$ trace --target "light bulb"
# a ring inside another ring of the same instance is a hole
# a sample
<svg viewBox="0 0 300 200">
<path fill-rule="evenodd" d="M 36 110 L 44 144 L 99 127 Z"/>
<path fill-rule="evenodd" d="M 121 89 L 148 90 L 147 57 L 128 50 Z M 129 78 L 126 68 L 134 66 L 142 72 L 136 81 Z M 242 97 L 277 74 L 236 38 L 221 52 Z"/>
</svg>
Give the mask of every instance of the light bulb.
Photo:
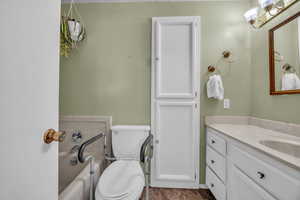
<svg viewBox="0 0 300 200">
<path fill-rule="evenodd" d="M 259 3 L 261 7 L 262 8 L 268 11 L 272 9 L 274 2 L 274 0 L 259 0 Z"/>
<path fill-rule="evenodd" d="M 247 11 L 244 15 L 244 16 L 248 23 L 249 22 L 250 24 L 254 24 L 258 14 L 258 7 L 254 8 L 253 8 Z"/>
</svg>

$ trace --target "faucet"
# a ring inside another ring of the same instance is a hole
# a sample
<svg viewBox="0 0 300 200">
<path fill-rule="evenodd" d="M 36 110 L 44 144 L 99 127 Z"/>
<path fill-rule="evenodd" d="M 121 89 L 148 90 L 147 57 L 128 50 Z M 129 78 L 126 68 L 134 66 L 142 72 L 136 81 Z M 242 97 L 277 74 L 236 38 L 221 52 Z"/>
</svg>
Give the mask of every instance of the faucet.
<svg viewBox="0 0 300 200">
<path fill-rule="evenodd" d="M 77 154 L 79 150 L 80 146 L 78 145 L 76 145 L 72 147 L 69 153 L 73 156 L 71 157 L 70 161 L 70 165 L 74 166 L 78 164 L 78 159 Z"/>
<path fill-rule="evenodd" d="M 70 154 L 77 153 L 79 151 L 80 147 L 79 145 L 76 145 L 72 147 L 70 151 Z"/>
</svg>

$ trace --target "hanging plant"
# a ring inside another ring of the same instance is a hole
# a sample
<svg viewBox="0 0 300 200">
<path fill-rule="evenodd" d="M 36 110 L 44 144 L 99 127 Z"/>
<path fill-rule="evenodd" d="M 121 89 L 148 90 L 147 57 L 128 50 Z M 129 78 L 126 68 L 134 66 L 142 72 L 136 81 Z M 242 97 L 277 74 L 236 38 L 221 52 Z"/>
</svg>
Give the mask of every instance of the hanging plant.
<svg viewBox="0 0 300 200">
<path fill-rule="evenodd" d="M 82 17 L 80 15 L 76 6 L 72 0 L 70 4 L 70 7 L 67 15 L 63 16 L 62 16 L 61 20 L 60 31 L 60 51 L 62 56 L 67 57 L 69 56 L 72 50 L 78 47 L 78 43 L 84 40 L 86 35 L 86 32 Z"/>
</svg>

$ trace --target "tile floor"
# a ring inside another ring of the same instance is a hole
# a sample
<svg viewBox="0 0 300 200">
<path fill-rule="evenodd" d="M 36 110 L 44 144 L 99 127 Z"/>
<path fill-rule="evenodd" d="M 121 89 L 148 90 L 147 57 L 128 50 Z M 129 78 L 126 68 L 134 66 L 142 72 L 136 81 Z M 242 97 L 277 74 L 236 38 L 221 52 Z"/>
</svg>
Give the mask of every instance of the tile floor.
<svg viewBox="0 0 300 200">
<path fill-rule="evenodd" d="M 157 188 L 150 188 L 150 196 L 149 200 L 216 200 L 208 190 L 199 190 L 179 189 L 175 189 Z M 140 199 L 143 200 L 143 199 L 144 198 Z"/>
</svg>

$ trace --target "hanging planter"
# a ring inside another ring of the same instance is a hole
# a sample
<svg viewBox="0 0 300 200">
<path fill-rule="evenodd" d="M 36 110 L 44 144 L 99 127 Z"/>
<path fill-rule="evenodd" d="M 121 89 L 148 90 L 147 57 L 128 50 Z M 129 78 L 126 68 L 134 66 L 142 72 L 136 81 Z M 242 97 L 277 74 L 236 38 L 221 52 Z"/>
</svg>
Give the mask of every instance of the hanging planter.
<svg viewBox="0 0 300 200">
<path fill-rule="evenodd" d="M 60 52 L 62 56 L 67 57 L 69 56 L 72 50 L 77 48 L 79 43 L 85 39 L 86 33 L 85 25 L 84 25 L 82 17 L 81 17 L 75 4 L 72 0 L 70 4 L 70 7 L 67 15 L 63 16 L 62 16 L 60 28 L 60 32 L 61 36 L 60 37 Z"/>
</svg>

